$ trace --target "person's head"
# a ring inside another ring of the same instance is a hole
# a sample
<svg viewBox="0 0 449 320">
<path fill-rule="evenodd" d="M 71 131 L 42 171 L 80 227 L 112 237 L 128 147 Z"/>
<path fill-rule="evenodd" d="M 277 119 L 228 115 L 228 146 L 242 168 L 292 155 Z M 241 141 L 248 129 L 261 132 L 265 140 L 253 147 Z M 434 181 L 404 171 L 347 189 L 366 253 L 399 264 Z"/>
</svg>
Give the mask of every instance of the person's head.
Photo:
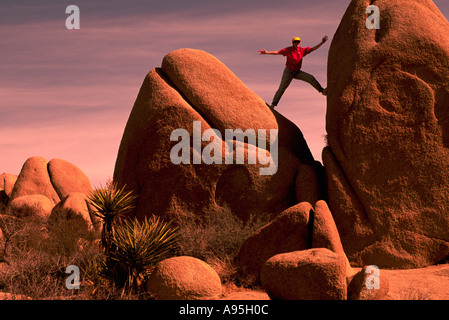
<svg viewBox="0 0 449 320">
<path fill-rule="evenodd" d="M 292 43 L 295 48 L 299 47 L 300 43 L 301 43 L 301 39 L 299 37 L 295 37 L 292 39 Z"/>
</svg>

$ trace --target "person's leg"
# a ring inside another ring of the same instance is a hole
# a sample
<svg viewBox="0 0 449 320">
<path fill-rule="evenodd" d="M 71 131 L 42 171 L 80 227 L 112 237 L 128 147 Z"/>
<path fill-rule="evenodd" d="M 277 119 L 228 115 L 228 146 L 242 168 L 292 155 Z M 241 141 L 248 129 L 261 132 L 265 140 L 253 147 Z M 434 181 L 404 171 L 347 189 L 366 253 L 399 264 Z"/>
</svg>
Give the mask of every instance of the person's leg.
<svg viewBox="0 0 449 320">
<path fill-rule="evenodd" d="M 317 91 L 321 93 L 324 89 L 314 76 L 301 70 L 298 73 L 295 77 L 295 79 L 301 80 L 307 82 L 313 86 Z"/>
<path fill-rule="evenodd" d="M 281 82 L 277 91 L 272 101 L 271 107 L 272 105 L 273 109 L 279 102 L 281 98 L 288 86 L 289 86 L 295 75 L 295 72 L 292 71 L 287 68 L 285 68 L 282 77 Z"/>
</svg>

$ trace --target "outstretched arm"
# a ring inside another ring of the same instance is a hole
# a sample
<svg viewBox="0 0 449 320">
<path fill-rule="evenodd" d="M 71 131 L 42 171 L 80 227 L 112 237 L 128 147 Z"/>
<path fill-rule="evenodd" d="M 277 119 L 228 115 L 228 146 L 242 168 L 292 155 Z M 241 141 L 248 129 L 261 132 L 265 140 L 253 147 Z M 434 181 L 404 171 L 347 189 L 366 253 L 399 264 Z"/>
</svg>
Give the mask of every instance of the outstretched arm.
<svg viewBox="0 0 449 320">
<path fill-rule="evenodd" d="M 264 48 L 263 50 L 259 50 L 259 53 L 262 54 L 277 55 L 279 54 L 279 51 L 266 51 Z"/>
<path fill-rule="evenodd" d="M 320 47 L 328 40 L 328 36 L 327 35 L 323 37 L 321 42 L 319 44 L 312 48 L 310 52 L 312 52 L 316 50 Z"/>
</svg>

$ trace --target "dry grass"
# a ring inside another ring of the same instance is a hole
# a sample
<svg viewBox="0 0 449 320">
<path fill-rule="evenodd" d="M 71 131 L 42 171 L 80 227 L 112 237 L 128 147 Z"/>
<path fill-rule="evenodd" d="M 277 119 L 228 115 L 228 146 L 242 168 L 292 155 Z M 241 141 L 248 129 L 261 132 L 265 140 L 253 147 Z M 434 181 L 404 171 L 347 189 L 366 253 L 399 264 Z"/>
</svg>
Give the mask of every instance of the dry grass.
<svg viewBox="0 0 449 320">
<path fill-rule="evenodd" d="M 434 296 L 432 292 L 430 290 L 426 289 L 422 289 L 418 288 L 408 287 L 409 288 L 404 288 L 400 293 L 400 300 L 434 300 Z"/>
<path fill-rule="evenodd" d="M 0 216 L 0 299 L 63 299 L 108 300 L 116 299 L 127 300 L 152 299 L 146 292 L 130 293 L 123 294 L 123 289 L 116 287 L 113 283 L 92 277 L 91 262 L 103 254 L 100 245 L 100 234 L 87 228 L 84 221 L 66 220 L 47 222 L 37 217 L 16 218 L 5 214 Z M 244 288 L 258 289 L 253 279 L 247 278 L 238 268 L 235 259 L 241 246 L 248 236 L 269 221 L 269 216 L 263 214 L 246 222 L 239 220 L 227 207 L 219 210 L 204 213 L 205 219 L 183 217 L 177 221 L 180 227 L 180 254 L 199 258 L 211 265 L 220 277 L 227 293 L 254 294 L 254 290 L 248 291 Z M 430 300 L 438 298 L 431 289 L 414 282 L 410 285 L 398 287 L 395 299 L 406 300 Z M 66 280 L 68 276 L 65 272 L 68 265 L 78 265 L 81 270 L 81 278 L 80 289 L 70 290 L 66 288 Z"/>
<path fill-rule="evenodd" d="M 128 299 L 133 300 L 150 298 L 147 293 L 124 294 L 122 289 L 115 287 L 113 283 L 93 278 L 92 263 L 103 254 L 100 245 L 100 234 L 87 228 L 85 222 L 80 220 L 64 220 L 48 222 L 36 217 L 17 218 L 11 215 L 2 214 L 0 220 L 0 293 L 7 293 L 14 299 L 28 298 L 41 300 L 52 299 L 98 299 L 102 300 L 117 299 Z M 178 221 L 180 228 L 180 254 L 199 258 L 211 265 L 217 271 L 224 285 L 250 286 L 253 279 L 242 279 L 235 261 L 240 247 L 250 234 L 269 221 L 268 215 L 261 215 L 246 222 L 240 221 L 227 207 L 200 216 L 207 217 L 201 221 L 197 218 L 183 218 Z M 68 265 L 77 265 L 81 271 L 80 288 L 71 290 L 65 286 L 68 275 L 65 271 Z"/>
<path fill-rule="evenodd" d="M 252 216 L 249 220 L 245 222 L 236 217 L 228 207 L 222 207 L 219 209 L 210 211 L 201 215 L 201 219 L 197 217 L 187 217 L 179 218 L 178 223 L 180 227 L 180 248 L 181 254 L 195 257 L 202 260 L 211 265 L 221 278 L 223 284 L 228 284 L 232 283 L 244 286 L 250 286 L 254 284 L 254 279 L 246 279 L 240 272 L 235 260 L 243 242 L 255 231 L 270 221 L 269 214 L 260 214 Z"/>
<path fill-rule="evenodd" d="M 123 290 L 114 286 L 112 282 L 105 282 L 100 285 L 91 278 L 92 272 L 92 262 L 103 254 L 100 245 L 100 233 L 87 229 L 85 221 L 78 220 L 62 220 L 49 223 L 35 217 L 30 217 L 22 219 L 3 214 L 0 218 L 0 226 L 3 233 L 2 252 L 0 267 L 0 292 L 8 293 L 11 299 L 62 300 L 76 299 L 89 300 L 109 300 L 116 299 L 129 300 L 148 299 L 146 292 L 134 294 L 129 293 L 123 294 Z M 80 284 L 79 289 L 68 289 L 65 284 L 70 274 L 65 272 L 68 265 L 77 265 L 80 270 Z"/>
<path fill-rule="evenodd" d="M 67 220 L 55 222 L 50 225 L 46 224 L 43 220 L 37 217 L 16 218 L 8 215 L 2 215 L 0 220 L 1 229 L 3 233 L 2 254 L 2 263 L 0 271 L 0 290 L 11 294 L 24 296 L 34 299 L 65 299 L 85 296 L 86 290 L 67 290 L 65 283 L 68 276 L 65 272 L 67 266 L 76 265 L 82 268 L 90 257 L 98 254 L 98 247 L 96 243 L 96 236 L 77 220 Z"/>
</svg>

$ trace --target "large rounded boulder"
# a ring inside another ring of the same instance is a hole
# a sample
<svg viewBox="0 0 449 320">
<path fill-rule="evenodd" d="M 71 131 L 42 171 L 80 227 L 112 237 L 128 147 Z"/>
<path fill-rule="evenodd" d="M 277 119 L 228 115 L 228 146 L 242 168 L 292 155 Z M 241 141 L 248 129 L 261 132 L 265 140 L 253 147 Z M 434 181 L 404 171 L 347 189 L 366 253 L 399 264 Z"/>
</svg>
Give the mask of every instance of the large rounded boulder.
<svg viewBox="0 0 449 320">
<path fill-rule="evenodd" d="M 248 88 L 218 59 L 204 51 L 191 49 L 178 49 L 164 56 L 161 68 L 152 69 L 145 78 L 130 115 L 121 141 L 114 172 L 114 181 L 139 196 L 135 211 L 129 214 L 142 218 L 150 213 L 171 218 L 181 215 L 200 215 L 219 206 L 228 206 L 242 219 L 261 212 L 268 212 L 274 215 L 299 202 L 297 195 L 305 195 L 310 202 L 310 197 L 320 197 L 318 193 L 307 190 L 297 190 L 296 186 L 309 187 L 297 182 L 299 172 L 306 172 L 308 180 L 316 186 L 320 167 L 314 160 L 301 132 L 295 125 L 280 114 L 268 108 L 264 101 Z"/>
<path fill-rule="evenodd" d="M 42 157 L 30 157 L 24 163 L 18 176 L 10 175 L 1 175 L 0 180 L 3 176 L 3 185 L 0 181 L 0 187 L 4 186 L 5 190 L 3 192 L 6 194 L 4 211 L 20 216 L 37 215 L 47 219 L 56 205 L 59 208 L 64 205 L 73 204 L 75 199 L 85 198 L 92 190 L 91 184 L 89 178 L 75 165 L 65 160 L 55 158 L 49 161 Z M 89 216 L 86 201 L 76 201 L 74 202 L 84 203 L 83 209 L 78 210 L 81 215 L 85 217 Z M 72 197 L 67 202 L 67 198 L 75 194 L 78 196 Z"/>
<path fill-rule="evenodd" d="M 221 281 L 218 275 L 213 268 L 203 261 L 193 257 L 185 256 L 179 256 L 166 259 L 158 263 L 147 281 L 147 290 L 158 300 L 196 300 L 213 299 L 218 298 L 221 293 L 222 287 Z"/>
<path fill-rule="evenodd" d="M 276 255 L 267 260 L 262 267 L 260 276 L 262 285 L 272 299 L 291 300 L 347 300 L 346 265 L 345 259 L 343 256 L 324 248 L 315 248 L 306 250 L 284 253 Z"/>
<path fill-rule="evenodd" d="M 326 120 L 329 146 L 323 152 L 323 160 L 328 179 L 329 204 L 345 250 L 349 258 L 360 266 L 372 264 L 381 267 L 407 268 L 424 266 L 438 262 L 449 255 L 449 29 L 449 23 L 431 0 L 379 0 L 374 3 L 380 10 L 380 29 L 367 29 L 366 24 L 368 2 L 363 0 L 352 0 L 337 30 L 330 47 L 328 66 L 328 106 Z"/>
<path fill-rule="evenodd" d="M 245 240 L 238 253 L 238 263 L 245 273 L 259 275 L 262 266 L 268 259 L 277 254 L 289 252 L 309 249 L 311 245 L 310 229 L 309 220 L 309 215 L 313 213 L 313 208 L 308 202 L 302 202 L 285 210 L 264 226 L 256 231 Z"/>
</svg>

